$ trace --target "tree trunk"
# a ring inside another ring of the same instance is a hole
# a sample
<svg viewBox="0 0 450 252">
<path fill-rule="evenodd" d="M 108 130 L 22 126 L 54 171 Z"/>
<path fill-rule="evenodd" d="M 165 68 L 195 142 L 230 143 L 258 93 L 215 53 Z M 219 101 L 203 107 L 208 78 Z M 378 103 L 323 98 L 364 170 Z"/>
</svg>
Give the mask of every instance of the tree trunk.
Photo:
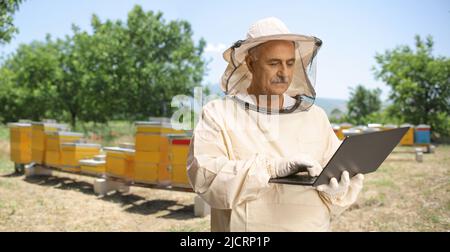
<svg viewBox="0 0 450 252">
<path fill-rule="evenodd" d="M 71 116 L 71 122 L 70 122 L 72 130 L 75 130 L 76 122 L 76 112 L 70 112 Z"/>
</svg>

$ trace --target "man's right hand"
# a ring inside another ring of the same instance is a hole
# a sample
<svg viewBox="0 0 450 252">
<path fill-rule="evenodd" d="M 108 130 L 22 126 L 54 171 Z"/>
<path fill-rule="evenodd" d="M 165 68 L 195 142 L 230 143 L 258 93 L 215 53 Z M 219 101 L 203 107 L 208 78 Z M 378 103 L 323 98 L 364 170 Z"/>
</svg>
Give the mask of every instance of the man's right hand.
<svg viewBox="0 0 450 252">
<path fill-rule="evenodd" d="M 304 171 L 308 172 L 310 176 L 314 177 L 319 175 L 321 173 L 322 169 L 321 165 L 313 158 L 306 154 L 301 154 L 290 158 L 286 158 L 274 160 L 274 163 L 272 169 L 270 171 L 271 178 L 275 178 L 284 177 Z"/>
</svg>

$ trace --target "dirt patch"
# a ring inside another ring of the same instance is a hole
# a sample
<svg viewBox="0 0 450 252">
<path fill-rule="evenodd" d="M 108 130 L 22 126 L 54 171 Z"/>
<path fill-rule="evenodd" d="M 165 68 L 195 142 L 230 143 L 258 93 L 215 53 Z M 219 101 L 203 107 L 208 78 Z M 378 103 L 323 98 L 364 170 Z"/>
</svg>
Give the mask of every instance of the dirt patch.
<svg viewBox="0 0 450 252">
<path fill-rule="evenodd" d="M 450 146 L 439 146 L 434 154 L 425 154 L 423 163 L 415 162 L 414 154 L 398 153 L 393 153 L 377 172 L 367 175 L 364 188 L 356 203 L 332 223 L 333 230 L 338 231 L 450 231 Z M 403 148 L 402 150 L 412 151 L 412 148 Z"/>
<path fill-rule="evenodd" d="M 7 148 L 0 143 L 0 158 L 0 231 L 209 231 L 209 217 L 199 218 L 193 216 L 193 207 L 194 193 L 189 193 L 132 187 L 129 194 L 116 193 L 102 197 L 94 196 L 92 186 L 93 178 L 56 172 L 54 177 L 37 177 L 26 181 L 24 177 L 11 174 L 13 170 L 12 163 L 8 161 Z M 357 202 L 332 223 L 333 231 L 450 231 L 450 146 L 439 146 L 434 154 L 424 154 L 424 163 L 417 163 L 414 158 L 414 154 L 398 153 L 392 154 L 377 172 L 366 176 L 365 186 Z M 412 151 L 412 148 L 403 148 L 402 150 Z"/>
<path fill-rule="evenodd" d="M 56 172 L 53 177 L 36 177 L 26 180 L 21 176 L 0 177 L 0 231 L 149 231 L 209 231 L 209 217 L 200 218 L 193 216 L 193 209 L 194 193 L 178 192 L 132 187 L 129 194 L 114 193 L 101 197 L 94 195 L 92 186 L 93 178 Z"/>
</svg>

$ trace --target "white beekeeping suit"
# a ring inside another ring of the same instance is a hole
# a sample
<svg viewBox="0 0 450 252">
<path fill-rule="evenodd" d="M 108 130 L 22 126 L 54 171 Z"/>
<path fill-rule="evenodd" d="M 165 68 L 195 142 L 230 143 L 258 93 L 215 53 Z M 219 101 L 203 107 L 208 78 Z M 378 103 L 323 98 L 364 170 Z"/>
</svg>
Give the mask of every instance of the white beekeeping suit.
<svg viewBox="0 0 450 252">
<path fill-rule="evenodd" d="M 314 85 L 314 58 L 322 43 L 318 38 L 291 34 L 282 22 L 274 18 L 267 18 L 259 21 L 252 26 L 245 41 L 239 41 L 223 54 L 229 64 L 222 79 L 222 87 L 227 96 L 222 99 L 213 101 L 204 106 L 200 120 L 194 131 L 188 159 L 188 175 L 193 188 L 211 207 L 211 231 L 328 231 L 330 226 L 331 215 L 338 214 L 353 203 L 362 187 L 363 176 L 356 176 L 350 180 L 344 176 L 339 183 L 334 181 L 318 190 L 310 186 L 289 185 L 269 183 L 269 179 L 281 175 L 284 168 L 289 168 L 294 163 L 309 164 L 322 167 L 326 164 L 340 144 L 323 110 L 313 104 L 315 96 Z M 250 48 L 267 41 L 276 39 L 294 41 L 296 45 L 296 70 L 293 80 L 285 94 L 282 108 L 278 111 L 266 110 L 258 105 L 245 91 L 251 80 L 244 58 Z"/>
</svg>

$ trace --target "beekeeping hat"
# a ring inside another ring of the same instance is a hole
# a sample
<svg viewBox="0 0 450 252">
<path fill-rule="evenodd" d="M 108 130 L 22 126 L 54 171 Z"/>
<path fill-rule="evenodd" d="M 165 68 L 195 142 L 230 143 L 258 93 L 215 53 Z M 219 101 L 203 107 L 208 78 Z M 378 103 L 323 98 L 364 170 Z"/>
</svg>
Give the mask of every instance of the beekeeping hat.
<svg viewBox="0 0 450 252">
<path fill-rule="evenodd" d="M 252 75 L 247 66 L 245 60 L 249 50 L 263 43 L 274 40 L 293 41 L 295 44 L 295 57 L 294 74 L 289 87 L 285 94 L 295 99 L 295 105 L 283 108 L 278 112 L 283 113 L 287 113 L 307 110 L 314 102 L 316 94 L 314 89 L 315 81 L 315 77 L 316 55 L 322 44 L 321 40 L 315 37 L 296 34 L 292 34 L 282 21 L 274 17 L 270 17 L 258 21 L 251 26 L 247 33 L 247 38 L 244 40 L 239 40 L 223 53 L 223 57 L 229 63 L 222 77 L 221 83 L 221 87 L 225 94 L 242 103 L 246 102 L 239 99 L 239 93 L 245 93 L 251 83 Z M 245 103 L 246 107 L 255 109 L 261 111 L 265 110 Z M 271 111 L 276 113 L 277 111 Z"/>
</svg>

